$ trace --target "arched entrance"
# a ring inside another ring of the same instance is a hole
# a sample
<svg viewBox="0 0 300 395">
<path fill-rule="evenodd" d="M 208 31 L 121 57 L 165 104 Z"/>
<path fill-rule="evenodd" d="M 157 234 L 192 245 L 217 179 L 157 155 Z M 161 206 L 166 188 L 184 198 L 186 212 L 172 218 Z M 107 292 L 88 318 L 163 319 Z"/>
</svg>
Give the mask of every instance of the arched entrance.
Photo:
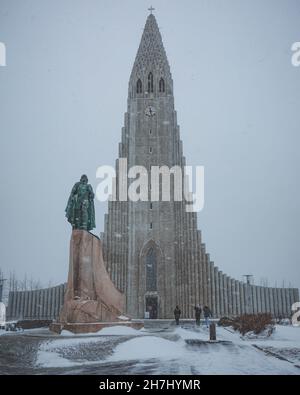
<svg viewBox="0 0 300 395">
<path fill-rule="evenodd" d="M 152 294 L 157 292 L 157 256 L 155 247 L 151 246 L 148 250 L 145 258 L 146 270 L 146 290 L 145 303 L 146 311 L 149 315 L 149 319 L 158 319 L 158 299 L 157 295 Z"/>
<path fill-rule="evenodd" d="M 158 296 L 156 295 L 146 295 L 145 298 L 145 307 L 146 311 L 149 315 L 148 314 L 149 319 L 157 319 L 158 317 Z"/>
<path fill-rule="evenodd" d="M 161 298 L 162 297 L 161 292 L 164 289 L 162 285 L 163 273 L 159 272 L 162 268 L 162 252 L 158 244 L 153 240 L 149 240 L 143 247 L 140 257 L 140 290 L 141 300 L 140 308 L 145 318 L 156 319 L 160 317 L 162 313 Z"/>
</svg>

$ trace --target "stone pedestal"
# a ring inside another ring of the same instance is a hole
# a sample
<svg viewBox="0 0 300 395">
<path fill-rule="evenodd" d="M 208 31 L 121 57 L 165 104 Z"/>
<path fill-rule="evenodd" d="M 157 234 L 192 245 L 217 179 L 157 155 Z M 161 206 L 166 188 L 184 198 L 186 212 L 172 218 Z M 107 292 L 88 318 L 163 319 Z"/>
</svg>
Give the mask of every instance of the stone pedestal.
<svg viewBox="0 0 300 395">
<path fill-rule="evenodd" d="M 70 243 L 70 256 L 68 282 L 63 306 L 61 310 L 58 323 L 52 325 L 52 329 L 56 331 L 59 325 L 61 331 L 64 327 L 75 328 L 77 323 L 87 332 L 94 331 L 92 330 L 96 323 L 105 322 L 116 322 L 120 321 L 118 317 L 122 315 L 124 311 L 125 301 L 124 294 L 119 291 L 112 282 L 106 270 L 103 259 L 101 242 L 99 238 L 89 232 L 82 230 L 73 230 Z"/>
</svg>

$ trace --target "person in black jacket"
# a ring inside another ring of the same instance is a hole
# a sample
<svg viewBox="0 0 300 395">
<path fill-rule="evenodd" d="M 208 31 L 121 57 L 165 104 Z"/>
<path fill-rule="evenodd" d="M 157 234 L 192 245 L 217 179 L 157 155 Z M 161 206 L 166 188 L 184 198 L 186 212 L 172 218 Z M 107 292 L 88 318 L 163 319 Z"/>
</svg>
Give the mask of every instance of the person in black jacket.
<svg viewBox="0 0 300 395">
<path fill-rule="evenodd" d="M 176 325 L 179 325 L 179 321 L 181 313 L 181 310 L 180 310 L 178 305 L 177 305 L 174 311 L 174 315 L 176 323 Z"/>
<path fill-rule="evenodd" d="M 200 326 L 200 319 L 202 310 L 201 309 L 200 305 L 199 304 L 194 307 L 195 313 L 196 325 Z"/>
<path fill-rule="evenodd" d="M 212 317 L 212 313 L 208 306 L 204 306 L 203 310 L 205 321 L 207 328 L 209 327 L 209 318 Z"/>
</svg>

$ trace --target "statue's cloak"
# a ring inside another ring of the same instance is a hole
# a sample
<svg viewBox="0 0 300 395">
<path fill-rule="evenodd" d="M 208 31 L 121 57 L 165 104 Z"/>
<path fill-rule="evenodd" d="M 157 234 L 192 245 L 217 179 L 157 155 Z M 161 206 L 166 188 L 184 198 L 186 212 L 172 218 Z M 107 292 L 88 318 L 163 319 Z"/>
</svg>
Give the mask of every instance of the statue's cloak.
<svg viewBox="0 0 300 395">
<path fill-rule="evenodd" d="M 70 196 L 68 200 L 67 206 L 65 210 L 67 218 L 69 223 L 71 223 L 73 227 L 76 221 L 75 218 L 75 211 L 77 200 L 76 202 L 77 197 L 77 193 L 80 182 L 77 182 L 73 187 Z M 91 230 L 96 227 L 95 222 L 95 217 L 94 198 L 94 194 L 92 188 L 90 184 L 88 184 L 87 187 L 89 195 L 88 200 L 88 206 L 87 210 L 88 212 L 87 231 Z"/>
</svg>

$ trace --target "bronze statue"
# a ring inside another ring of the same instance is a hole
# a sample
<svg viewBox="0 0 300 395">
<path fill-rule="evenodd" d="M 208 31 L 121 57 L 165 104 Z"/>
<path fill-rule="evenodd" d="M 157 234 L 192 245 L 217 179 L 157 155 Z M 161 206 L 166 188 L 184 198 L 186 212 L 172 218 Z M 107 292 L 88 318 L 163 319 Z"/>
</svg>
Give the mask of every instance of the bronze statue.
<svg viewBox="0 0 300 395">
<path fill-rule="evenodd" d="M 94 197 L 94 193 L 92 187 L 88 182 L 88 179 L 86 175 L 82 175 L 80 181 L 76 183 L 73 187 L 67 204 L 66 210 L 66 216 L 68 220 L 71 224 L 73 229 L 80 229 L 89 231 L 96 227 L 95 220 Z"/>
</svg>

